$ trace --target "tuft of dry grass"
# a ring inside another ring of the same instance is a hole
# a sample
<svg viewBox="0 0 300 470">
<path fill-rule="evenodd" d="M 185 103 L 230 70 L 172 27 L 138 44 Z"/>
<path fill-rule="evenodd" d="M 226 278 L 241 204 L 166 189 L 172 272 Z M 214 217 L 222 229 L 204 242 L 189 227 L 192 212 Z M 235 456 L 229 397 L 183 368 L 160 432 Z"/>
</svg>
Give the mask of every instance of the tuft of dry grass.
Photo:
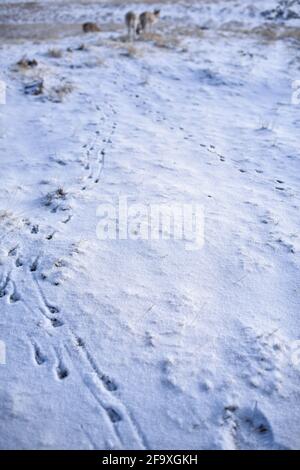
<svg viewBox="0 0 300 470">
<path fill-rule="evenodd" d="M 0 210 L 0 223 L 4 220 L 10 217 L 11 215 L 11 213 L 7 210 Z"/>
<path fill-rule="evenodd" d="M 184 25 L 177 25 L 175 24 L 174 26 L 170 28 L 170 30 L 164 33 L 165 37 L 169 36 L 175 40 L 183 39 L 187 37 L 193 37 L 202 38 L 204 34 L 205 30 L 205 29 L 195 25 L 186 26 Z"/>
<path fill-rule="evenodd" d="M 271 42 L 286 39 L 290 39 L 300 41 L 300 28 L 286 27 L 282 28 L 277 25 L 273 24 L 271 25 L 262 25 L 255 27 L 251 29 L 239 27 L 232 27 L 224 26 L 220 29 L 223 31 L 227 31 L 236 34 L 251 36 L 259 36 L 265 40 Z"/>
<path fill-rule="evenodd" d="M 10 227 L 15 225 L 18 224 L 20 219 L 19 219 L 17 215 L 13 213 L 13 212 L 6 209 L 0 209 L 0 225 L 7 226 L 5 227 Z"/>
<path fill-rule="evenodd" d="M 44 93 L 44 83 L 43 79 L 39 79 L 35 81 L 34 82 L 25 84 L 24 87 L 24 93 L 28 95 L 38 96 Z"/>
<path fill-rule="evenodd" d="M 17 62 L 17 66 L 23 69 L 31 69 L 35 67 L 37 67 L 38 63 L 36 59 L 30 59 L 25 56 L 24 56 Z"/>
<path fill-rule="evenodd" d="M 158 35 L 153 35 L 153 38 L 152 38 L 154 46 L 165 49 L 173 49 L 179 46 L 180 44 L 180 39 L 177 34 L 171 33 L 173 34 L 165 35 L 166 36 Z"/>
<path fill-rule="evenodd" d="M 62 50 L 56 48 L 52 48 L 50 49 L 49 49 L 47 53 L 48 57 L 53 58 L 61 58 L 63 55 Z"/>
<path fill-rule="evenodd" d="M 67 192 L 63 189 L 65 188 L 59 187 L 55 192 L 56 197 L 60 198 L 65 199 L 67 195 Z"/>
<path fill-rule="evenodd" d="M 131 44 L 129 44 L 122 49 L 125 49 L 121 53 L 122 56 L 130 58 L 134 58 L 141 57 L 142 55 L 142 51 L 138 48 L 135 46 Z"/>
<path fill-rule="evenodd" d="M 68 194 L 63 187 L 60 187 L 55 190 L 46 194 L 43 199 L 43 206 L 51 208 L 55 213 L 58 209 L 63 210 L 64 210 L 64 206 L 63 204 L 66 200 Z"/>
<path fill-rule="evenodd" d="M 84 62 L 83 65 L 84 67 L 93 68 L 103 66 L 105 62 L 104 59 L 98 57 L 93 59 L 92 59 L 89 61 Z"/>
<path fill-rule="evenodd" d="M 300 28 L 286 28 L 280 32 L 279 35 L 279 39 L 293 39 L 299 41 L 300 41 Z"/>
<path fill-rule="evenodd" d="M 64 83 L 64 84 L 52 87 L 52 88 L 49 94 L 49 100 L 57 103 L 61 103 L 67 95 L 69 95 L 74 90 L 74 86 L 70 83 Z"/>
<path fill-rule="evenodd" d="M 88 51 L 88 46 L 85 44 L 83 43 L 81 44 L 74 50 L 79 51 Z"/>
<path fill-rule="evenodd" d="M 260 35 L 261 36 L 265 39 L 269 41 L 275 41 L 277 38 L 277 33 L 276 29 L 269 26 L 260 26 L 253 28 L 253 29 L 250 34 Z"/>
</svg>

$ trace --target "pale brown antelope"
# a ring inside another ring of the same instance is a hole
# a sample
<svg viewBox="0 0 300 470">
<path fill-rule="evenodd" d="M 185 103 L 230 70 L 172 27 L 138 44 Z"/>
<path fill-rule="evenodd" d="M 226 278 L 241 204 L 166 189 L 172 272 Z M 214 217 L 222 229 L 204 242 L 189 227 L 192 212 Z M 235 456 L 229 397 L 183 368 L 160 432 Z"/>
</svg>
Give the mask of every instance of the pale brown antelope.
<svg viewBox="0 0 300 470">
<path fill-rule="evenodd" d="M 134 12 L 130 11 L 128 11 L 125 15 L 125 23 L 127 27 L 128 33 L 128 39 L 133 39 L 135 38 L 138 20 L 137 16 Z"/>
<path fill-rule="evenodd" d="M 160 16 L 160 11 L 161 10 L 157 9 L 152 12 L 150 12 L 146 11 L 139 15 L 139 20 L 138 25 L 136 30 L 137 34 L 141 34 L 143 32 L 152 32 L 153 28 L 153 26 L 158 20 Z"/>
</svg>

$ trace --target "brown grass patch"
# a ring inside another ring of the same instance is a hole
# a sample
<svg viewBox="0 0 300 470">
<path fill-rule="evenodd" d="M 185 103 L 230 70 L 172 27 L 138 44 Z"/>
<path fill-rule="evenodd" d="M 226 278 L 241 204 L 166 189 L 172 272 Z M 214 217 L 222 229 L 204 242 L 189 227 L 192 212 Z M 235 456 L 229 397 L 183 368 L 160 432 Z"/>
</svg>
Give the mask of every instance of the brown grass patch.
<svg viewBox="0 0 300 470">
<path fill-rule="evenodd" d="M 238 34 L 250 36 L 261 36 L 264 40 L 272 42 L 274 41 L 286 39 L 291 39 L 295 40 L 300 41 L 300 28 L 290 27 L 286 27 L 282 28 L 277 25 L 262 25 L 254 28 L 250 29 L 240 27 L 234 28 L 228 27 L 226 26 L 221 28 L 222 31 L 226 31 Z"/>
<path fill-rule="evenodd" d="M 17 66 L 24 70 L 31 69 L 35 67 L 37 67 L 38 63 L 36 59 L 30 59 L 25 56 L 24 56 L 17 62 Z"/>
<path fill-rule="evenodd" d="M 48 57 L 53 58 L 61 58 L 63 55 L 62 51 L 60 49 L 54 48 L 50 48 L 52 49 L 49 49 L 47 53 Z"/>
<path fill-rule="evenodd" d="M 64 84 L 56 86 L 52 88 L 49 94 L 49 99 L 54 102 L 61 103 L 67 95 L 69 95 L 74 90 L 74 86 L 70 83 L 64 83 Z"/>
<path fill-rule="evenodd" d="M 123 47 L 123 51 L 121 52 L 121 56 L 127 57 L 130 58 L 137 58 L 142 56 L 143 55 L 141 50 L 132 44 L 128 44 L 127 46 Z"/>
</svg>

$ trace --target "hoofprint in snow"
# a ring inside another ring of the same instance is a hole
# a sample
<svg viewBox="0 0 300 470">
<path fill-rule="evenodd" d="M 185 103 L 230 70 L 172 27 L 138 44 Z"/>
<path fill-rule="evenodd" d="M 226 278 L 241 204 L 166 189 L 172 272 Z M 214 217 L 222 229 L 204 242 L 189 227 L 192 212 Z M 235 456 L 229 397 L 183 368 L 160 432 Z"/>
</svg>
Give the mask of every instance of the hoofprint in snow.
<svg viewBox="0 0 300 470">
<path fill-rule="evenodd" d="M 298 44 L 292 39 L 267 39 L 259 34 L 232 34 L 212 27 L 201 32 L 184 28 L 185 24 L 210 21 L 200 13 L 214 11 L 214 18 L 231 19 L 244 10 L 250 23 L 269 21 L 242 2 L 234 8 L 233 2 L 208 2 L 192 8 L 171 2 L 162 6 L 161 33 L 158 25 L 155 35 L 130 44 L 116 31 L 35 43 L 1 45 L 1 80 L 6 86 L 6 104 L 1 104 L 0 285 L 0 447 L 4 449 L 163 449 L 299 449 L 299 249 L 299 106 L 293 83 L 300 78 Z M 188 250 L 184 240 L 98 240 L 99 205 L 117 203 L 120 197 L 126 197 L 129 204 L 196 204 L 203 207 L 205 218 L 205 244 L 201 250 Z M 125 5 L 109 12 L 121 23 Z M 38 64 L 16 64 L 24 55 Z M 177 33 L 171 15 L 181 23 Z M 266 10 L 275 2 L 259 2 Z"/>
</svg>

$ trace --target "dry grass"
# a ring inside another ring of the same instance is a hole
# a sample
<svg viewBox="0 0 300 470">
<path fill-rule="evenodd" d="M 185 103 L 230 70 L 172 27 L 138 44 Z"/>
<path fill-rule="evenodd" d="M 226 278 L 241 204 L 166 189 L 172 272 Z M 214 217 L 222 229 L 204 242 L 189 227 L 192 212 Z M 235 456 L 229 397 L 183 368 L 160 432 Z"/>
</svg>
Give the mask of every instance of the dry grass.
<svg viewBox="0 0 300 470">
<path fill-rule="evenodd" d="M 160 35 L 158 34 L 152 35 L 152 40 L 155 47 L 166 49 L 173 49 L 177 48 L 180 44 L 181 41 L 179 37 L 176 33 L 173 33 L 165 35 Z"/>
<path fill-rule="evenodd" d="M 61 103 L 67 95 L 69 95 L 74 90 L 74 86 L 70 83 L 66 83 L 59 85 L 52 88 L 49 94 L 49 100 L 54 102 Z"/>
<path fill-rule="evenodd" d="M 0 209 L 0 225 L 8 227 L 15 226 L 19 223 L 20 219 L 16 214 L 9 210 L 5 209 Z M 1 241 L 1 236 L 0 239 Z"/>
<path fill-rule="evenodd" d="M 140 42 L 147 42 L 151 43 L 156 47 L 163 49 L 167 49 L 171 50 L 176 49 L 180 47 L 181 43 L 185 38 L 190 37 L 202 38 L 205 31 L 197 26 L 191 26 L 177 25 L 176 23 L 173 25 L 168 25 L 168 27 L 163 27 L 157 28 L 157 32 L 153 33 L 145 33 L 140 36 L 137 41 Z"/>
<path fill-rule="evenodd" d="M 105 60 L 101 58 L 97 57 L 95 58 L 85 62 L 83 62 L 83 66 L 85 67 L 92 68 L 103 66 L 105 64 Z"/>
<path fill-rule="evenodd" d="M 120 55 L 130 58 L 137 58 L 142 56 L 143 54 L 140 48 L 138 48 L 132 44 L 128 44 L 127 46 L 123 46 L 123 50 Z"/>
<path fill-rule="evenodd" d="M 181 39 L 187 37 L 193 37 L 202 38 L 204 34 L 205 30 L 204 29 L 194 25 L 189 26 L 181 25 L 174 25 L 174 27 L 170 28 L 170 31 L 165 33 L 166 37 L 169 34 L 171 37 L 176 38 L 176 37 Z"/>
<path fill-rule="evenodd" d="M 271 42 L 279 40 L 287 39 L 291 39 L 295 40 L 300 41 L 300 28 L 285 27 L 283 28 L 278 27 L 278 25 L 262 25 L 251 29 L 235 27 L 229 27 L 225 25 L 220 29 L 223 31 L 227 31 L 232 33 L 250 36 L 259 36 L 265 40 Z"/>
<path fill-rule="evenodd" d="M 280 32 L 279 35 L 279 39 L 293 39 L 299 41 L 300 41 L 300 28 L 286 28 Z"/>
<path fill-rule="evenodd" d="M 74 50 L 79 51 L 88 51 L 89 49 L 87 45 L 83 43 L 81 44 Z"/>
<path fill-rule="evenodd" d="M 11 217 L 12 213 L 7 210 L 0 210 L 0 223 L 4 220 L 10 217 Z"/>
<path fill-rule="evenodd" d="M 56 197 L 65 199 L 67 195 L 67 192 L 63 189 L 65 188 L 59 187 L 55 192 Z"/>
<path fill-rule="evenodd" d="M 17 66 L 24 70 L 33 69 L 31 68 L 37 67 L 38 63 L 36 59 L 29 59 L 25 56 L 24 56 L 17 62 Z"/>
<path fill-rule="evenodd" d="M 128 36 L 126 33 L 125 35 L 121 35 L 117 37 L 112 37 L 111 40 L 115 42 L 120 42 L 124 44 L 124 43 L 127 44 L 133 44 L 137 41 L 132 40 L 131 42 L 128 38 Z"/>
<path fill-rule="evenodd" d="M 54 48 L 50 48 L 52 49 L 49 49 L 47 53 L 48 57 L 53 58 L 61 58 L 63 55 L 62 51 L 60 49 Z"/>
<path fill-rule="evenodd" d="M 58 208 L 62 202 L 66 200 L 68 194 L 63 187 L 60 187 L 55 190 L 46 194 L 43 199 L 43 205 L 46 207 L 52 207 Z"/>
<path fill-rule="evenodd" d="M 39 78 L 34 81 L 30 83 L 26 83 L 24 86 L 24 93 L 30 95 L 36 96 L 41 95 L 44 93 L 44 80 Z"/>
<path fill-rule="evenodd" d="M 173 49 L 180 45 L 180 37 L 178 37 L 177 33 L 170 32 L 165 34 L 151 33 L 146 33 L 140 36 L 134 41 L 129 41 L 127 35 L 123 35 L 116 38 L 111 38 L 111 43 L 109 44 L 113 47 L 122 47 L 123 51 L 121 54 L 123 56 L 134 58 L 143 56 L 144 51 L 139 46 L 143 43 L 148 43 L 153 45 L 159 48 L 169 49 Z"/>
</svg>

